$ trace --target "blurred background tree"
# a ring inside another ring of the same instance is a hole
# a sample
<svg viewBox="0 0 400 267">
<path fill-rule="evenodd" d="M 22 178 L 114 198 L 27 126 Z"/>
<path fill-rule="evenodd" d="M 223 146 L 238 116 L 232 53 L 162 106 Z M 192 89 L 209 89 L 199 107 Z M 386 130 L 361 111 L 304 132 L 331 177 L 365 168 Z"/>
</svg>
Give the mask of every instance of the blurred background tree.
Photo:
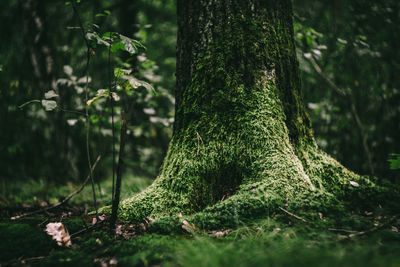
<svg viewBox="0 0 400 267">
<path fill-rule="evenodd" d="M 400 77 L 400 53 L 398 49 L 400 42 L 400 2 L 395 0 L 377 2 L 363 0 L 347 1 L 343 0 L 327 1 L 298 0 L 294 2 L 295 22 L 295 34 L 302 73 L 304 101 L 309 110 L 318 144 L 347 167 L 361 174 L 373 175 L 399 182 L 398 171 L 390 170 L 388 161 L 389 153 L 400 153 Z M 41 180 L 60 183 L 81 181 L 88 171 L 86 158 L 84 116 L 73 111 L 84 112 L 83 88 L 85 83 L 86 45 L 78 28 L 78 21 L 71 8 L 63 1 L 11 0 L 0 2 L 0 15 L 3 22 L 0 26 L 1 39 L 0 46 L 0 177 L 5 191 L 7 182 L 18 180 Z M 110 79 L 114 85 L 113 68 L 119 68 L 131 71 L 131 76 L 146 81 L 156 89 L 154 95 L 141 85 L 121 102 L 129 102 L 128 129 L 126 156 L 127 171 L 139 175 L 155 177 L 167 148 L 172 129 L 174 108 L 176 24 L 175 0 L 100 0 L 82 1 L 79 5 L 79 13 L 86 28 L 102 33 L 113 31 L 141 41 L 148 48 L 133 55 L 122 51 L 112 55 L 109 64 L 108 49 L 100 46 L 94 47 L 89 69 L 91 97 L 95 95 L 97 90 L 109 88 Z M 112 169 L 112 139 L 110 106 L 104 98 L 91 105 L 91 119 L 90 145 L 93 155 L 102 154 L 103 161 L 96 171 L 96 180 L 110 177 Z M 56 92 L 58 109 L 47 112 L 38 104 L 32 104 L 20 109 L 20 105 L 33 99 L 42 99 L 49 90 Z M 117 102 L 115 120 L 118 129 L 121 106 Z"/>
</svg>

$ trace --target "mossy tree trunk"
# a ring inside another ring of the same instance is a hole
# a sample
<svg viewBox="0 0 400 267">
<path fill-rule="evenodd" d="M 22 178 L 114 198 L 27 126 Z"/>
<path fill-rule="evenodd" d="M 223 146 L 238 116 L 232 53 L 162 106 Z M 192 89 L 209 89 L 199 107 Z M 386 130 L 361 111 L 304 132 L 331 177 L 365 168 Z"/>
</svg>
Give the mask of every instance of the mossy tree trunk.
<svg viewBox="0 0 400 267">
<path fill-rule="evenodd" d="M 327 200 L 335 200 L 337 195 L 351 187 L 350 181 L 369 182 L 347 170 L 340 164 L 318 149 L 312 133 L 310 120 L 302 104 L 299 72 L 293 38 L 292 8 L 290 0 L 189 0 L 178 0 L 178 25 L 176 107 L 174 133 L 158 178 L 147 190 L 122 202 L 120 214 L 123 219 L 138 220 L 148 216 L 156 217 L 174 214 L 201 214 L 201 218 L 226 223 L 234 216 L 258 216 L 274 209 L 283 203 L 294 205 L 306 205 L 317 199 L 322 205 L 327 205 Z"/>
</svg>

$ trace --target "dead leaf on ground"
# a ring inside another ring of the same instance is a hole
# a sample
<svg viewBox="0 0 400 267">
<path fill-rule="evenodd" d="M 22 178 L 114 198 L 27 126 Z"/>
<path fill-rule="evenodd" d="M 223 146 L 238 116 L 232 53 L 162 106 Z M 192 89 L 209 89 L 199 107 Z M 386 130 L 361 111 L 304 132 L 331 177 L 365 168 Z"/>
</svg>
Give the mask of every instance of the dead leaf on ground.
<svg viewBox="0 0 400 267">
<path fill-rule="evenodd" d="M 99 215 L 98 217 L 99 222 L 104 221 L 106 217 L 105 217 L 104 213 L 103 215 Z M 93 225 L 97 223 L 97 218 L 95 217 L 93 217 L 92 220 L 92 225 Z"/>
<path fill-rule="evenodd" d="M 117 225 L 116 229 L 115 230 L 115 234 L 118 235 L 122 235 L 122 225 Z"/>
<path fill-rule="evenodd" d="M 57 244 L 60 246 L 71 247 L 71 245 L 72 245 L 70 236 L 65 226 L 60 222 L 55 222 L 57 223 L 50 223 L 46 225 L 46 227 L 45 231 L 48 235 L 52 236 L 52 239 L 56 240 Z"/>
<path fill-rule="evenodd" d="M 147 224 L 149 224 L 155 221 L 156 220 L 150 217 L 147 217 L 144 219 Z"/>
<path fill-rule="evenodd" d="M 212 235 L 213 235 L 217 237 L 221 237 L 225 236 L 229 234 L 230 230 L 226 230 L 222 231 L 212 231 L 208 233 Z"/>
<path fill-rule="evenodd" d="M 188 232 L 191 233 L 196 232 L 200 232 L 200 230 L 193 224 L 191 224 L 185 220 L 183 220 L 182 228 Z"/>
<path fill-rule="evenodd" d="M 117 259 L 114 257 L 110 259 L 109 264 L 112 265 L 117 265 L 118 263 Z"/>
</svg>

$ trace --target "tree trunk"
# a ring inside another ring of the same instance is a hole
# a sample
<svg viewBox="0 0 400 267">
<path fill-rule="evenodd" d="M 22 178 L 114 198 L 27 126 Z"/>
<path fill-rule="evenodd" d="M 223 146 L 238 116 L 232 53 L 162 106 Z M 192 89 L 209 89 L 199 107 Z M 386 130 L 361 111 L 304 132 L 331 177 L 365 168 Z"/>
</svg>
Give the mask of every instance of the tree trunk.
<svg viewBox="0 0 400 267">
<path fill-rule="evenodd" d="M 235 216 L 257 216 L 273 210 L 283 203 L 289 204 L 293 207 L 313 203 L 323 206 L 336 199 L 338 193 L 351 186 L 349 182 L 368 183 L 364 179 L 348 171 L 337 162 L 318 149 L 312 133 L 310 120 L 302 104 L 300 79 L 293 38 L 292 8 L 290 0 L 250 0 L 246 1 L 232 0 L 178 0 L 178 25 L 176 107 L 174 133 L 159 176 L 151 186 L 143 192 L 123 201 L 120 211 L 121 217 L 130 220 L 139 220 L 148 216 L 157 217 L 179 213 L 190 214 L 196 213 L 196 218 L 206 224 L 229 224 Z"/>
</svg>

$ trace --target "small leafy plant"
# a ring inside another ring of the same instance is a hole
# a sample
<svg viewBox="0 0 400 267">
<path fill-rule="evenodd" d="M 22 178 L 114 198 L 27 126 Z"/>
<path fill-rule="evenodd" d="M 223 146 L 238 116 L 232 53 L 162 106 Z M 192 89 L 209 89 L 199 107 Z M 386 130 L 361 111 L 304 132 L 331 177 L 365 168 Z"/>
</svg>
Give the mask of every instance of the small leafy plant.
<svg viewBox="0 0 400 267">
<path fill-rule="evenodd" d="M 392 157 L 388 159 L 388 160 L 390 164 L 390 169 L 395 170 L 396 170 L 400 169 L 400 154 L 396 154 L 394 153 L 390 155 Z"/>
</svg>

